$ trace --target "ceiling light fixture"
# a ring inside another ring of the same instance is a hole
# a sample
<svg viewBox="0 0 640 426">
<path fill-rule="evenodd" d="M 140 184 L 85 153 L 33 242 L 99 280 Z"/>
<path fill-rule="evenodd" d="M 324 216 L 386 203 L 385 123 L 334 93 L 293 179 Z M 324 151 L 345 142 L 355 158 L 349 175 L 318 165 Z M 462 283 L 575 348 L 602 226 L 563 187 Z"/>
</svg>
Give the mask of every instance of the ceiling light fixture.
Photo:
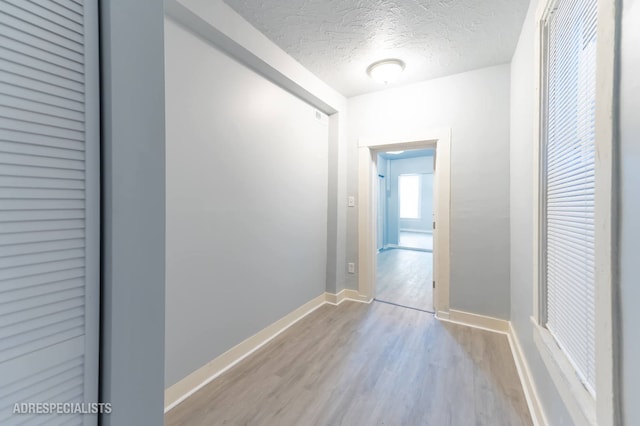
<svg viewBox="0 0 640 426">
<path fill-rule="evenodd" d="M 386 84 L 395 82 L 404 69 L 405 67 L 404 62 L 398 59 L 385 59 L 372 64 L 367 68 L 367 72 L 371 78 L 380 83 Z"/>
<path fill-rule="evenodd" d="M 388 151 L 387 154 L 400 154 L 404 152 L 403 150 L 401 151 Z"/>
</svg>

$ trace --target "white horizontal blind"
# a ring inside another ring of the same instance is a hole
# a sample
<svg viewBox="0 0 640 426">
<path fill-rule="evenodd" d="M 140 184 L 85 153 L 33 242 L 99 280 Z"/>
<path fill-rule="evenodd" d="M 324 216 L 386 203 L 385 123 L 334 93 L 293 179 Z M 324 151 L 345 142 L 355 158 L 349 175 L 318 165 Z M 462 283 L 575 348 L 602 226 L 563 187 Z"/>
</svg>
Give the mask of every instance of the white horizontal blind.
<svg viewBox="0 0 640 426">
<path fill-rule="evenodd" d="M 99 285 L 99 149 L 97 0 L 0 0 L 0 424 L 96 424 L 96 416 L 76 414 L 52 415 L 12 414 L 15 403 L 97 402 Z"/>
<path fill-rule="evenodd" d="M 547 20 L 547 89 L 545 168 L 545 214 L 547 314 L 546 325 L 575 368 L 587 389 L 595 396 L 595 273 L 594 250 L 595 136 L 595 97 L 597 0 L 560 0 Z"/>
</svg>

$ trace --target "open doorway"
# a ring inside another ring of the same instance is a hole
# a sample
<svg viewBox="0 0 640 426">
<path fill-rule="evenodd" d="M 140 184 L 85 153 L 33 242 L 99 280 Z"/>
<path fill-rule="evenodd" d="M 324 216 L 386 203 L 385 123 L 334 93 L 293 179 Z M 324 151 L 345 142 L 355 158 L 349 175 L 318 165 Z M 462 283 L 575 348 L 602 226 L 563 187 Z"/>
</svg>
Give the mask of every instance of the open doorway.
<svg viewBox="0 0 640 426">
<path fill-rule="evenodd" d="M 451 136 L 451 130 L 447 128 L 428 129 L 393 138 L 386 136 L 378 137 L 360 136 L 358 154 L 358 192 L 359 196 L 358 211 L 358 260 L 359 264 L 358 283 L 358 296 L 361 300 L 370 301 L 377 296 L 376 281 L 378 259 L 376 245 L 378 233 L 377 225 L 378 193 L 376 184 L 379 180 L 377 153 L 398 150 L 435 149 L 433 181 L 434 194 L 433 214 L 434 218 L 433 237 L 433 304 L 436 318 L 449 319 L 450 293 L 449 285 L 450 277 L 450 204 Z"/>
<path fill-rule="evenodd" d="M 434 220 L 433 197 L 434 149 L 413 149 L 413 150 L 377 152 L 378 189 L 377 194 L 377 234 L 376 300 L 387 303 L 433 312 L 433 226 Z"/>
</svg>

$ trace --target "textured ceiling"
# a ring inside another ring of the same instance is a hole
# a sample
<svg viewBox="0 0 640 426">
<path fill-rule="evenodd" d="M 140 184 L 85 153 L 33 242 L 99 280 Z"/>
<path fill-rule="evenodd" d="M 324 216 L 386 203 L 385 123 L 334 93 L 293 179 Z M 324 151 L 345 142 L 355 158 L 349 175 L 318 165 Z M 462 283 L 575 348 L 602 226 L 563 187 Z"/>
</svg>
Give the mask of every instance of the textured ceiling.
<svg viewBox="0 0 640 426">
<path fill-rule="evenodd" d="M 289 54 L 327 83 L 347 97 L 386 88 L 367 77 L 366 69 L 372 62 L 391 57 L 402 59 L 406 64 L 405 71 L 396 86 L 508 62 L 513 54 L 528 5 L 530 0 L 224 0 L 227 4 Z"/>
</svg>

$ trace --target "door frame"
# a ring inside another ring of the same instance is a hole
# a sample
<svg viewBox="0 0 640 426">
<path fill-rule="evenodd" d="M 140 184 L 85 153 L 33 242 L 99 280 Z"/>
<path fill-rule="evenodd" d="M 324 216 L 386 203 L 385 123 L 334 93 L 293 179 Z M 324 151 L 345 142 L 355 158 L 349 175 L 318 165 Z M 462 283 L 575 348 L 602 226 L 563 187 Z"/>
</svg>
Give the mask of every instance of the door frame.
<svg viewBox="0 0 640 426">
<path fill-rule="evenodd" d="M 358 260 L 359 264 L 358 291 L 365 300 L 372 300 L 376 293 L 377 243 L 377 228 L 376 223 L 378 198 L 377 183 L 378 176 L 377 163 L 377 154 L 384 151 L 432 148 L 436 151 L 434 165 L 434 216 L 437 227 L 433 230 L 434 242 L 434 254 L 433 265 L 435 286 L 433 299 L 436 318 L 449 319 L 450 279 L 450 173 L 451 129 L 434 129 L 410 138 L 399 139 L 368 137 L 359 137 L 358 160 L 358 186 L 359 194 L 358 217 Z"/>
</svg>

